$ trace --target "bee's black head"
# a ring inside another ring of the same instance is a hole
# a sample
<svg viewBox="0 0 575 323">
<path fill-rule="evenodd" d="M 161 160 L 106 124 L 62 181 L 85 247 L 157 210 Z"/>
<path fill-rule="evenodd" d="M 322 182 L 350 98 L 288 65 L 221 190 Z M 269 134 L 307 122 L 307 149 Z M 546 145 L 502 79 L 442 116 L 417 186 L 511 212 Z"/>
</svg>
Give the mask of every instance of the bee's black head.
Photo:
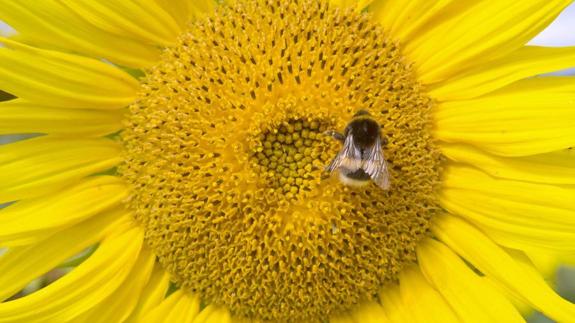
<svg viewBox="0 0 575 323">
<path fill-rule="evenodd" d="M 368 117 L 363 118 L 358 118 L 351 121 L 346 128 L 346 136 L 352 133 L 354 140 L 354 144 L 363 149 L 368 148 L 375 144 L 380 137 L 380 128 L 378 123 L 374 120 Z"/>
</svg>

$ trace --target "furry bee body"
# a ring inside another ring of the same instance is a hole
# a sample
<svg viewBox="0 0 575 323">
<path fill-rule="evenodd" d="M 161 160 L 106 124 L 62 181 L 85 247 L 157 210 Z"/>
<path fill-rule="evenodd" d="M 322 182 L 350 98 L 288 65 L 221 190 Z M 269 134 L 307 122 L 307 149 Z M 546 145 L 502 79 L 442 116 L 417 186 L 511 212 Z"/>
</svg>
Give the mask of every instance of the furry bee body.
<svg viewBox="0 0 575 323">
<path fill-rule="evenodd" d="M 330 131 L 329 134 L 343 143 L 343 147 L 337 155 L 326 169 L 330 173 L 337 170 L 341 181 L 346 185 L 355 186 L 362 186 L 367 185 L 370 181 L 374 181 L 377 185 L 383 189 L 389 189 L 389 175 L 386 163 L 381 146 L 382 144 L 381 129 L 377 121 L 373 119 L 367 111 L 359 110 L 345 128 L 343 135 L 334 131 Z"/>
</svg>

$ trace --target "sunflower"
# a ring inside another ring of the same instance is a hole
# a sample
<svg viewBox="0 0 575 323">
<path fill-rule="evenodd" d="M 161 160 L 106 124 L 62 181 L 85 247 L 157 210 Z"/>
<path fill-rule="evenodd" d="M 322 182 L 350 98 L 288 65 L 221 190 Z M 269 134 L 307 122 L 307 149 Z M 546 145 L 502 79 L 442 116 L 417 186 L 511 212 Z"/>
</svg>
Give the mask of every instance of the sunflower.
<svg viewBox="0 0 575 323">
<path fill-rule="evenodd" d="M 556 264 L 570 262 L 575 249 L 575 153 L 575 79 L 538 75 L 575 66 L 575 48 L 544 48 L 524 45 L 570 4 L 571 0 L 494 1 L 306 0 L 167 1 L 163 0 L 39 0 L 34 2 L 2 0 L 0 18 L 16 29 L 16 36 L 0 39 L 0 89 L 14 97 L 0 103 L 0 134 L 31 134 L 31 138 L 0 146 L 0 204 L 8 204 L 0 213 L 0 246 L 8 249 L 0 258 L 0 322 L 519 322 L 533 308 L 560 322 L 575 322 L 575 305 L 558 296 L 547 281 Z M 381 126 L 382 147 L 391 183 L 387 191 L 373 184 L 352 188 L 325 174 L 325 168 L 342 147 L 324 133 L 329 130 L 341 131 L 359 110 L 366 110 Z M 31 281 L 63 265 L 74 269 L 43 288 L 22 297 L 13 297 Z"/>
</svg>

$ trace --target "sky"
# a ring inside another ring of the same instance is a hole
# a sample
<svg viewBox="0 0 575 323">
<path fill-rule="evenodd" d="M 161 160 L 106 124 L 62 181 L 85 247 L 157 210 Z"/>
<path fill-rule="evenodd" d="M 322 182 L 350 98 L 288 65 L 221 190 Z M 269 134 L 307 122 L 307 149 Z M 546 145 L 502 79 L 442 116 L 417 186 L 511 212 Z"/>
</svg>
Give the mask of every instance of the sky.
<svg viewBox="0 0 575 323">
<path fill-rule="evenodd" d="M 554 46 L 562 46 L 575 45 L 575 2 L 563 12 L 550 26 L 536 37 L 530 42 L 531 45 Z"/>
</svg>

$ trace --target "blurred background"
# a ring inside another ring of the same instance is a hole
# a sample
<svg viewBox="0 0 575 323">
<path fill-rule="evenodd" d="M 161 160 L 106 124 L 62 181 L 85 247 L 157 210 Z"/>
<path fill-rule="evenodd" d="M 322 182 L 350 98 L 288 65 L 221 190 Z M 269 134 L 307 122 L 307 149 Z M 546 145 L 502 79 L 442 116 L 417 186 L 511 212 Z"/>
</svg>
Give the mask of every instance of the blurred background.
<svg viewBox="0 0 575 323">
<path fill-rule="evenodd" d="M 550 26 L 531 41 L 528 45 L 549 46 L 557 47 L 568 46 L 575 46 L 575 1 L 571 6 L 566 9 Z M 556 288 L 561 295 L 575 303 L 575 267 L 564 266 L 558 270 L 556 280 Z M 535 313 L 529 320 L 530 323 L 548 323 L 552 321 L 537 313 Z M 0 20 L 0 35 L 4 36 L 14 34 L 14 30 Z M 23 138 L 23 136 L 4 136 L 0 135 L 0 145 L 19 139 Z M 36 286 L 28 286 L 32 290 L 39 287 L 46 281 L 55 279 L 58 277 L 43 277 L 36 282 Z M 575 75 L 575 68 L 555 73 L 553 75 Z M 0 93 L 0 101 L 3 101 L 2 93 Z M 3 253 L 0 248 L 0 255 Z M 572 63 L 575 67 L 575 62 Z"/>
</svg>

